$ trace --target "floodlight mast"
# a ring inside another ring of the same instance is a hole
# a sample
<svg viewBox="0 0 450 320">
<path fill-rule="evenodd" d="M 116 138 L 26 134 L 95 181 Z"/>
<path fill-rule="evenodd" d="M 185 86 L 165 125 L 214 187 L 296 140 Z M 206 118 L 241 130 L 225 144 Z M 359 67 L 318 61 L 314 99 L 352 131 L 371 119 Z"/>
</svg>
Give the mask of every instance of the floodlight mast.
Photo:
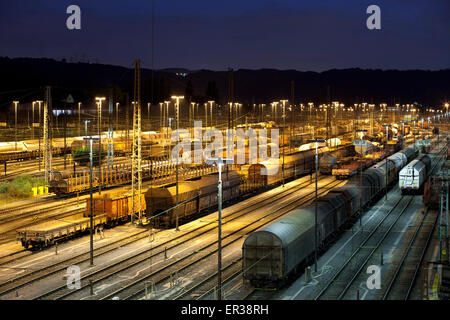
<svg viewBox="0 0 450 320">
<path fill-rule="evenodd" d="M 213 158 L 205 158 L 205 162 L 209 165 L 217 165 L 219 174 L 218 185 L 218 275 L 217 294 L 218 300 L 222 300 L 222 292 L 221 288 L 222 284 L 222 276 L 221 272 L 222 266 L 222 246 L 221 242 L 222 238 L 221 239 L 222 211 L 222 181 L 221 176 L 222 166 L 232 164 L 234 163 L 234 159 L 217 157 Z"/>
</svg>

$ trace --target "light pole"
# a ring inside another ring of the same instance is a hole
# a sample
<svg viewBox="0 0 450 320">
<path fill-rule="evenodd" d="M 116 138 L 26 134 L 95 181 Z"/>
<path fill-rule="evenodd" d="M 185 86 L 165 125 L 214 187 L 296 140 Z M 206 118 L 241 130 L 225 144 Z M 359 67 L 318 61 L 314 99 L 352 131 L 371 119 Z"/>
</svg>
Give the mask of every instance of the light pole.
<svg viewBox="0 0 450 320">
<path fill-rule="evenodd" d="M 318 223 L 317 218 L 318 220 L 317 213 L 317 205 L 318 185 L 318 143 L 322 142 L 322 143 L 326 141 L 323 139 L 318 139 L 317 138 L 308 140 L 310 144 L 311 143 L 315 143 L 315 238 L 314 236 L 315 242 L 315 272 L 317 272 L 317 260 L 318 240 L 317 227 Z"/>
<path fill-rule="evenodd" d="M 178 211 L 179 191 L 178 172 L 179 171 L 178 166 L 178 160 L 179 154 L 177 154 L 176 161 L 176 204 L 175 208 L 176 212 L 176 231 L 179 231 Z M 180 129 L 179 128 L 179 105 L 180 99 L 184 99 L 184 96 L 172 96 L 171 98 L 176 100 L 176 130 Z"/>
<path fill-rule="evenodd" d="M 81 131 L 80 133 L 81 129 L 81 102 L 78 102 L 78 135 L 81 136 Z"/>
<path fill-rule="evenodd" d="M 359 205 L 360 223 L 360 227 L 362 227 L 362 173 L 363 169 L 362 167 L 363 149 L 363 145 L 366 145 L 366 141 L 364 139 L 363 141 L 364 133 L 368 131 L 366 130 L 358 130 L 357 132 L 361 133 L 360 134 L 360 141 L 359 143 L 361 148 L 360 150 L 361 154 L 360 165 L 360 198 Z"/>
<path fill-rule="evenodd" d="M 204 105 L 205 115 L 205 128 L 209 127 L 208 126 L 208 117 L 207 108 L 207 104 L 205 101 Z"/>
<path fill-rule="evenodd" d="M 119 106 L 119 102 L 116 102 L 116 130 L 119 130 L 119 122 L 118 118 Z"/>
<path fill-rule="evenodd" d="M 167 118 L 166 136 L 166 139 L 168 139 L 168 135 L 169 121 L 169 107 L 170 101 L 164 101 L 164 103 L 166 106 L 165 117 L 164 121 L 164 125 L 166 125 L 166 121 L 165 121 Z M 171 126 L 170 127 L 171 129 Z"/>
<path fill-rule="evenodd" d="M 387 201 L 387 196 L 388 190 L 387 192 L 388 186 L 388 158 L 386 155 L 385 168 L 386 185 L 386 189 L 385 198 Z M 386 129 L 386 140 L 385 151 L 387 154 L 388 136 L 388 130 L 391 125 L 389 124 L 385 124 L 383 125 Z"/>
<path fill-rule="evenodd" d="M 34 141 L 34 108 L 36 103 L 34 100 L 32 103 L 32 119 L 31 123 L 32 133 L 32 138 Z"/>
<path fill-rule="evenodd" d="M 210 126 L 212 127 L 213 124 L 212 109 L 214 102 L 215 101 L 211 100 L 207 102 L 210 104 Z"/>
<path fill-rule="evenodd" d="M 39 103 L 38 104 L 38 110 L 39 122 L 38 120 L 39 126 L 38 143 L 38 148 L 39 152 L 38 157 L 38 167 L 40 172 L 41 170 L 41 148 L 40 143 L 41 125 L 41 103 L 44 101 L 39 100 L 35 102 Z"/>
<path fill-rule="evenodd" d="M 15 151 L 17 151 L 17 106 L 19 102 L 20 101 L 13 101 L 13 102 L 15 109 Z"/>
<path fill-rule="evenodd" d="M 93 193 L 93 144 L 93 140 L 98 140 L 100 139 L 96 138 L 92 137 L 84 137 L 84 140 L 89 140 L 90 142 L 90 265 L 92 266 L 94 265 L 93 250 L 94 252 L 93 245 Z"/>
<path fill-rule="evenodd" d="M 222 216 L 222 183 L 221 174 L 223 165 L 233 164 L 235 159 L 229 158 L 206 158 L 205 162 L 209 165 L 217 165 L 219 174 L 218 185 L 218 283 L 217 287 L 218 291 L 218 300 L 222 299 L 222 267 L 222 246 L 221 242 L 222 238 L 221 236 Z"/>
<path fill-rule="evenodd" d="M 87 137 L 87 124 L 90 123 L 90 120 L 86 120 L 84 121 L 85 123 L 85 137 Z"/>
<path fill-rule="evenodd" d="M 280 102 L 282 103 L 283 109 L 282 108 L 283 116 L 282 114 L 283 122 L 283 129 L 282 133 L 283 137 L 283 154 L 282 171 L 282 186 L 284 187 L 285 165 L 285 127 L 286 121 L 285 123 L 286 118 L 285 109 L 285 105 L 288 100 L 281 100 Z"/>
<path fill-rule="evenodd" d="M 95 100 L 97 101 L 98 109 L 98 126 L 99 146 L 99 163 L 100 173 L 100 177 L 102 177 L 102 173 L 101 158 L 102 150 L 101 131 L 101 121 L 102 105 L 102 101 L 106 100 L 106 98 L 104 97 L 96 97 Z M 99 186 L 99 195 L 101 192 L 101 185 L 102 179 L 100 179 Z"/>
</svg>

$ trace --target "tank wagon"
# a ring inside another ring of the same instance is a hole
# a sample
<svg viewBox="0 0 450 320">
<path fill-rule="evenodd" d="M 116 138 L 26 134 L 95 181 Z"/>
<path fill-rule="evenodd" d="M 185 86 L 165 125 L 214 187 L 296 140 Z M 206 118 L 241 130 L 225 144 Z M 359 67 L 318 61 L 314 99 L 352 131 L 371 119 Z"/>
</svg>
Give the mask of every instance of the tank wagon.
<svg viewBox="0 0 450 320">
<path fill-rule="evenodd" d="M 180 204 L 176 209 L 168 210 L 176 206 L 176 186 L 160 187 L 150 187 L 145 194 L 147 206 L 147 216 L 156 228 L 167 228 L 175 225 L 177 213 L 179 220 L 186 220 L 200 213 L 201 211 L 209 209 L 216 205 L 218 200 L 217 196 L 218 173 L 203 176 L 199 179 L 188 181 L 179 182 L 178 202 Z M 238 198 L 240 193 L 240 189 L 241 177 L 238 172 L 231 170 L 227 173 L 222 173 L 222 186 L 223 190 L 222 197 L 223 202 Z"/>
<path fill-rule="evenodd" d="M 315 251 L 314 240 L 314 215 L 315 205 L 311 204 L 304 207 L 296 208 L 283 217 L 273 222 L 261 229 L 250 234 L 245 240 L 242 248 L 243 256 L 243 276 L 255 286 L 278 287 L 283 285 L 293 276 L 312 260 Z M 395 171 L 400 169 L 405 163 L 405 150 L 401 150 L 401 155 L 395 153 L 392 157 L 398 161 L 390 161 L 382 160 L 364 172 L 362 176 L 362 195 L 360 203 L 360 177 L 354 177 L 343 186 L 332 190 L 317 200 L 318 212 L 318 250 L 326 247 L 342 229 L 345 225 L 352 222 L 358 215 L 360 208 L 368 206 L 382 195 L 384 190 L 396 179 Z M 388 184 L 386 186 L 386 174 L 392 175 L 392 180 L 388 179 Z"/>
</svg>

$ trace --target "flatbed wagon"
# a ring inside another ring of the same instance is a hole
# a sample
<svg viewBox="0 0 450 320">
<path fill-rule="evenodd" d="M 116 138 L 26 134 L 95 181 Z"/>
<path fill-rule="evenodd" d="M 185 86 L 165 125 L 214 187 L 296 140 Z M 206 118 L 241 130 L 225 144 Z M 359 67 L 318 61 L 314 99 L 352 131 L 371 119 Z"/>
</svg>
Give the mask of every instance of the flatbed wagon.
<svg viewBox="0 0 450 320">
<path fill-rule="evenodd" d="M 17 230 L 17 240 L 21 241 L 22 244 L 27 250 L 29 247 L 38 248 L 46 247 L 52 245 L 61 240 L 73 237 L 89 230 L 90 228 L 90 217 L 84 217 L 82 213 L 72 216 L 63 218 L 63 219 L 54 220 L 35 225 L 31 227 Z M 102 228 L 107 222 L 107 215 L 98 215 L 93 218 L 93 222 L 94 228 Z"/>
</svg>

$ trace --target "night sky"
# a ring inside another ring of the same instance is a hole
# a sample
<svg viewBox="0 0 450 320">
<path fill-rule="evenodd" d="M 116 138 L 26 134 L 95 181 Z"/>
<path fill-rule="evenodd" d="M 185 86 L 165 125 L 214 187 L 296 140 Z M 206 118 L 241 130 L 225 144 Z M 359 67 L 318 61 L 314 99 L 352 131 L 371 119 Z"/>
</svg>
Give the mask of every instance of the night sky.
<svg viewBox="0 0 450 320">
<path fill-rule="evenodd" d="M 313 1 L 291 0 L 276 1 L 258 0 L 155 0 L 155 48 L 154 65 L 157 69 L 173 67 L 220 70 L 244 68 L 255 69 L 263 68 L 292 69 L 304 71 L 321 71 L 335 68 L 339 69 L 353 67 L 391 69 L 442 69 L 450 67 L 450 0 L 391 0 L 387 1 L 343 0 L 319 0 Z M 71 61 L 87 61 L 131 67 L 135 58 L 141 58 L 143 67 L 151 68 L 151 36 L 152 0 L 139 1 L 89 0 L 12 0 L 0 2 L 0 56 L 17 57 L 46 57 Z M 70 31 L 66 27 L 66 8 L 73 3 L 81 7 L 81 30 Z M 371 3 L 381 7 L 381 30 L 367 30 L 366 25 L 366 9 Z"/>
</svg>

